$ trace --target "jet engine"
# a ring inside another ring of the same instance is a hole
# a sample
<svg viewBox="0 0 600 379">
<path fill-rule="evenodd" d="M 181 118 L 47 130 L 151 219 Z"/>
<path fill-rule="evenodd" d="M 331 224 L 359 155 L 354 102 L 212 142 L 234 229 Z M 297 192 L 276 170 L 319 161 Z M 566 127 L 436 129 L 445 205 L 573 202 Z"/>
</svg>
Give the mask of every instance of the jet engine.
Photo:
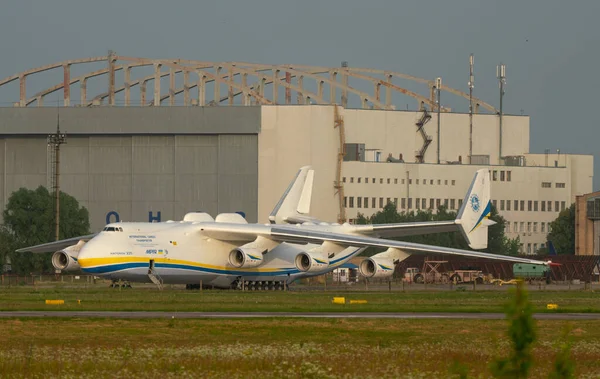
<svg viewBox="0 0 600 379">
<path fill-rule="evenodd" d="M 247 268 L 256 267 L 263 263 L 263 253 L 267 251 L 267 249 L 261 248 L 251 248 L 242 246 L 234 249 L 230 251 L 229 258 L 229 263 L 237 268 Z"/>
<path fill-rule="evenodd" d="M 329 265 L 329 259 L 321 254 L 316 254 L 309 252 L 301 252 L 296 256 L 295 260 L 295 264 L 298 269 L 302 272 L 311 272 L 320 271 L 326 269 Z"/>
<path fill-rule="evenodd" d="M 80 270 L 80 266 L 78 262 L 78 256 L 81 248 L 86 242 L 80 241 L 77 245 L 73 245 L 66 248 L 62 250 L 56 251 L 52 256 L 51 260 L 53 265 L 55 269 L 63 271 L 76 271 Z"/>
<path fill-rule="evenodd" d="M 364 259 L 359 266 L 359 271 L 361 275 L 367 278 L 374 278 L 389 277 L 393 275 L 395 267 L 392 259 L 383 257 L 372 257 Z"/>
</svg>

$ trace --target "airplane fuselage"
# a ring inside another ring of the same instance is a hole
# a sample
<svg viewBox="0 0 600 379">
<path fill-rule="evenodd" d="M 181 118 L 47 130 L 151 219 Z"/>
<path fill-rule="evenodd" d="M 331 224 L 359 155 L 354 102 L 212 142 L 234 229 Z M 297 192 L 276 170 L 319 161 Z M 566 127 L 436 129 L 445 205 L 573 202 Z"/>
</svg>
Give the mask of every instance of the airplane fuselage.
<svg viewBox="0 0 600 379">
<path fill-rule="evenodd" d="M 149 270 L 153 270 L 162 280 L 164 284 L 197 284 L 201 282 L 206 285 L 227 288 L 236 280 L 253 281 L 284 281 L 288 283 L 296 279 L 323 274 L 333 270 L 364 250 L 364 248 L 346 247 L 329 259 L 329 265 L 320 271 L 302 272 L 295 266 L 295 258 L 299 253 L 320 246 L 312 244 L 281 243 L 263 255 L 263 262 L 258 267 L 244 268 L 237 268 L 229 262 L 229 253 L 241 244 L 235 241 L 230 242 L 205 236 L 201 232 L 202 223 L 180 222 L 165 222 L 163 223 L 121 223 L 109 224 L 104 230 L 84 245 L 79 254 L 78 262 L 84 272 L 112 279 L 118 279 L 136 282 L 150 282 Z"/>
</svg>

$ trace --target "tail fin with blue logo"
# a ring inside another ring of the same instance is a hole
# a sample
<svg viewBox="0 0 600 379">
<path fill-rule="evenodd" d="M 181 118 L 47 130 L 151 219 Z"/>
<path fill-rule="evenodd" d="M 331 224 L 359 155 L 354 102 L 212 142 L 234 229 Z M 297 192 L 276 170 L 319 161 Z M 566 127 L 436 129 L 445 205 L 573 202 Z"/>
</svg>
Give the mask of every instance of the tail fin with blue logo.
<svg viewBox="0 0 600 379">
<path fill-rule="evenodd" d="M 465 198 L 457 216 L 456 223 L 460 225 L 462 233 L 467 240 L 469 245 L 473 249 L 478 250 L 487 248 L 488 242 L 488 227 L 496 223 L 488 218 L 491 216 L 490 175 L 489 170 L 485 169 L 481 169 L 477 171 Z"/>
</svg>

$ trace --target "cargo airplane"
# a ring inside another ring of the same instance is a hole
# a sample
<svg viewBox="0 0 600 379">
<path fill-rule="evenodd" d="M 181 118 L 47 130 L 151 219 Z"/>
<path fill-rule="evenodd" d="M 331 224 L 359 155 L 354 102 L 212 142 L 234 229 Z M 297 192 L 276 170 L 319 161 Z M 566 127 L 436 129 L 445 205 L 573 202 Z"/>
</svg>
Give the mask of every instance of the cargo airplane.
<svg viewBox="0 0 600 379">
<path fill-rule="evenodd" d="M 159 286 L 163 284 L 186 284 L 190 286 L 201 283 L 219 288 L 258 289 L 280 289 L 297 279 L 324 274 L 337 268 L 369 247 L 380 248 L 385 251 L 365 259 L 359 264 L 359 272 L 367 278 L 384 278 L 393 276 L 395 264 L 414 254 L 437 254 L 454 255 L 547 265 L 548 263 L 525 258 L 391 240 L 387 238 L 455 231 L 461 231 L 472 249 L 483 249 L 487 247 L 488 227 L 495 223 L 489 219 L 491 210 L 489 170 L 482 169 L 477 171 L 455 220 L 371 225 L 356 225 L 321 222 L 309 215 L 314 171 L 309 165 L 300 169 L 270 215 L 268 224 L 250 224 L 238 213 L 222 213 L 213 219 L 208 213 L 196 212 L 186 214 L 183 220 L 154 223 L 140 222 L 122 222 L 107 224 L 100 233 L 43 244 L 16 250 L 20 252 L 53 252 L 52 263 L 57 270 L 68 271 L 76 270 L 110 279 L 134 282 L 153 282 Z"/>
</svg>

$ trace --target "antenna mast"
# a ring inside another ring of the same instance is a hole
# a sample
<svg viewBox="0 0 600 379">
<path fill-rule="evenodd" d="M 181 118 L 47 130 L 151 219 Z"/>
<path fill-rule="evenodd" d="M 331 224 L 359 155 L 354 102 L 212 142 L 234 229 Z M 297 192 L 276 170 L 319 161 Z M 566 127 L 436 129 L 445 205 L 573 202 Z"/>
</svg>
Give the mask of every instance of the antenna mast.
<svg viewBox="0 0 600 379">
<path fill-rule="evenodd" d="M 469 164 L 472 164 L 472 153 L 473 155 L 472 149 L 473 143 L 472 139 L 473 133 L 473 102 L 472 97 L 473 99 L 474 77 L 474 56 L 472 53 L 470 56 L 470 72 L 468 85 L 469 89 L 469 127 L 470 125 L 469 132 L 470 132 L 469 137 Z"/>
<path fill-rule="evenodd" d="M 52 188 L 54 192 L 55 200 L 55 240 L 57 241 L 61 238 L 59 237 L 60 225 L 60 188 L 59 181 L 60 159 L 60 145 L 66 143 L 66 134 L 61 134 L 59 125 L 60 121 L 60 116 L 57 112 L 57 129 L 55 134 L 49 134 L 47 137 L 47 143 L 50 148 L 51 146 L 52 158 Z"/>
<path fill-rule="evenodd" d="M 499 164 L 501 164 L 502 156 L 502 134 L 503 112 L 503 97 L 505 93 L 504 87 L 506 84 L 506 74 L 505 65 L 501 63 L 501 64 L 497 66 L 497 77 L 499 81 L 500 95 L 499 119 Z"/>
</svg>

